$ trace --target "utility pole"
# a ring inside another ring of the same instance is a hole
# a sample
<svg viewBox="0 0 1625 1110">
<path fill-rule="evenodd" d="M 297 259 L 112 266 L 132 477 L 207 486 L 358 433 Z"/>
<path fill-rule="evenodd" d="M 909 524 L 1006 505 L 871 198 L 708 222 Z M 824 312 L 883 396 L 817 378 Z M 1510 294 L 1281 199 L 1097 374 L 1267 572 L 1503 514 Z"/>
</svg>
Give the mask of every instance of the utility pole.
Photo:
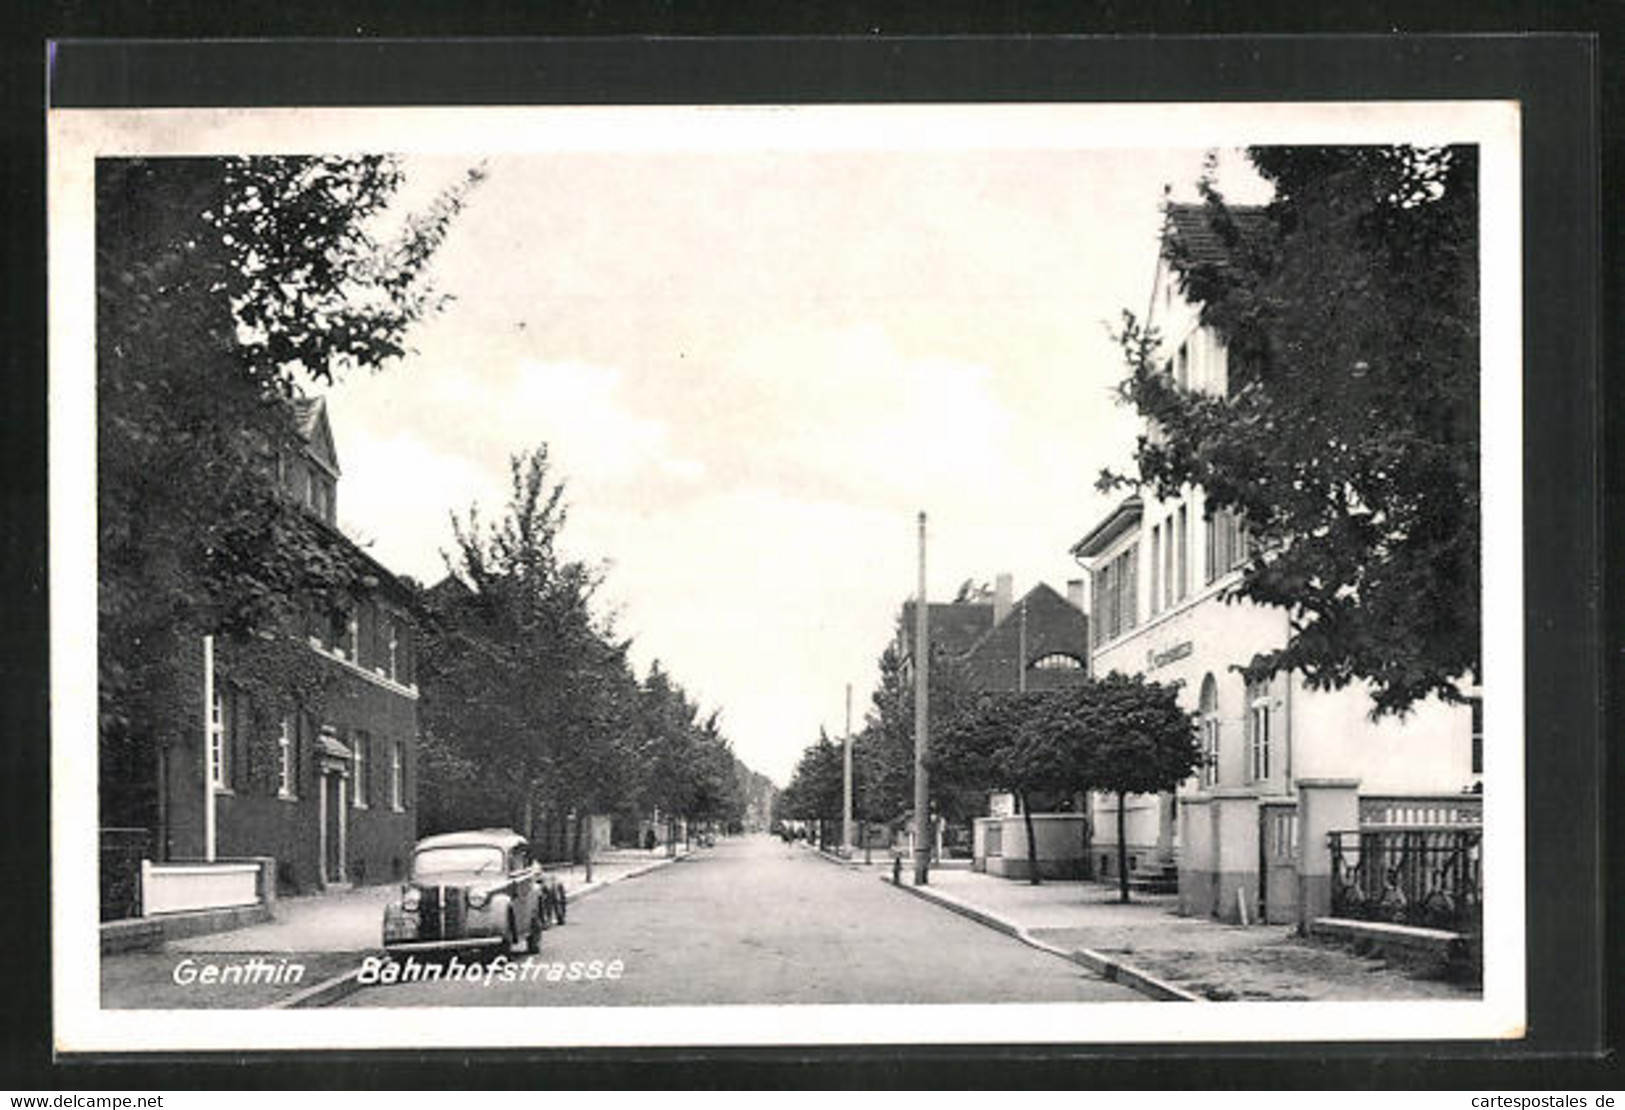
<svg viewBox="0 0 1625 1110">
<path fill-rule="evenodd" d="M 1017 661 L 1018 671 L 1018 692 L 1025 693 L 1027 688 L 1026 664 L 1027 652 L 1027 608 L 1025 597 L 1020 604 L 1019 615 L 1018 657 Z"/>
<path fill-rule="evenodd" d="M 203 662 L 204 670 L 203 693 L 203 711 L 204 733 L 203 740 L 204 764 L 203 787 L 205 793 L 204 806 L 204 854 L 206 862 L 216 861 L 217 822 L 215 781 L 217 777 L 225 781 L 224 772 L 216 768 L 214 746 L 216 724 L 214 718 L 216 690 L 214 639 L 212 634 L 203 636 Z M 223 711 L 219 726 L 221 730 L 221 759 L 225 757 L 224 718 Z"/>
<path fill-rule="evenodd" d="M 845 692 L 845 735 L 843 757 L 843 801 L 842 856 L 850 855 L 853 845 L 853 741 L 851 719 L 851 707 L 852 687 L 848 682 Z"/>
<path fill-rule="evenodd" d="M 915 613 L 915 747 L 914 770 L 914 880 L 916 885 L 928 885 L 931 836 L 926 758 L 928 747 L 928 685 L 929 651 L 926 574 L 926 514 L 922 510 L 918 517 L 919 566 Z"/>
</svg>

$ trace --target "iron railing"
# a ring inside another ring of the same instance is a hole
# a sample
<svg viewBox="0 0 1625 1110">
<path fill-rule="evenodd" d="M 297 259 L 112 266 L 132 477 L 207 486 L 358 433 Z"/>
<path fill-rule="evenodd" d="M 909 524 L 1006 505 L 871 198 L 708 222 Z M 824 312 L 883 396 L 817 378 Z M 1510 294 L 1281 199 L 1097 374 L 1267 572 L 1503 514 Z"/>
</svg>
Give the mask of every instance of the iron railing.
<svg viewBox="0 0 1625 1110">
<path fill-rule="evenodd" d="M 1332 863 L 1332 915 L 1477 934 L 1482 921 L 1481 829 L 1473 826 L 1452 827 L 1393 825 L 1327 833 Z"/>
</svg>

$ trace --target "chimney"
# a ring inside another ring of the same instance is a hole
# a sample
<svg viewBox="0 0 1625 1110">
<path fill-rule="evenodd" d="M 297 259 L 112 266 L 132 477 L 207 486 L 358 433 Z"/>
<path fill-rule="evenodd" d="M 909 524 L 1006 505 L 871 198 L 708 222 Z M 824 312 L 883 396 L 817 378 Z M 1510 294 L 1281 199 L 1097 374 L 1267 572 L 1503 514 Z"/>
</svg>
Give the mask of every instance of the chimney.
<svg viewBox="0 0 1625 1110">
<path fill-rule="evenodd" d="M 1081 579 L 1069 579 L 1067 583 L 1067 598 L 1070 604 L 1081 611 L 1086 611 L 1086 602 L 1085 581 Z"/>
<path fill-rule="evenodd" d="M 1009 573 L 1001 573 L 996 576 L 994 595 L 994 624 L 1001 623 L 1011 611 L 1013 606 L 1013 576 Z"/>
</svg>

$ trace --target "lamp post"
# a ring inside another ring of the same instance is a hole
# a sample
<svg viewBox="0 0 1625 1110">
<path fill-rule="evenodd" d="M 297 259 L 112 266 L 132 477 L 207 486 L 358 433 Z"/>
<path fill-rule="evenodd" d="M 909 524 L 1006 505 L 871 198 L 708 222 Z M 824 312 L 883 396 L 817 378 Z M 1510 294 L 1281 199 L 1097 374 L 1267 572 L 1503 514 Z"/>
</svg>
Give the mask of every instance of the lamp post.
<svg viewBox="0 0 1625 1110">
<path fill-rule="evenodd" d="M 843 750 L 843 818 L 841 852 L 842 856 L 850 856 L 853 846 L 853 741 L 851 719 L 851 684 L 847 683 L 845 693 L 845 734 Z"/>
<path fill-rule="evenodd" d="M 928 746 L 928 625 L 926 583 L 926 515 L 923 511 L 918 514 L 918 584 L 915 611 L 915 671 L 914 836 L 914 876 L 916 885 L 929 885 L 929 858 L 931 850 L 929 800 L 926 761 Z"/>
</svg>

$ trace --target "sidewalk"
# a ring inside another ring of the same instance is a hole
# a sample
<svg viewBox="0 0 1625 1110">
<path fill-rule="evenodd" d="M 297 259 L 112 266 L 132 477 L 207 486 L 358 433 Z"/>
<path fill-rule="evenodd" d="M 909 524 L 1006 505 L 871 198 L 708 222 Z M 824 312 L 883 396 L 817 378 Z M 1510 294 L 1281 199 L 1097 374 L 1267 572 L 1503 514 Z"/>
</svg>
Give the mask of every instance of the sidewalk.
<svg viewBox="0 0 1625 1110">
<path fill-rule="evenodd" d="M 383 908 L 400 890 L 399 884 L 390 883 L 278 900 L 273 921 L 225 932 L 174 940 L 156 950 L 101 957 L 102 1008 L 249 1008 L 281 1004 L 314 986 L 355 974 L 361 954 L 379 952 Z M 587 883 L 581 865 L 546 869 L 562 881 L 572 903 L 616 883 L 677 862 L 682 856 L 670 858 L 639 850 L 609 852 L 593 861 L 593 882 Z M 305 972 L 297 983 L 265 982 L 214 989 L 175 981 L 177 967 L 190 958 L 188 966 L 243 964 L 258 957 L 266 968 L 280 966 L 285 959 L 303 964 Z"/>
<path fill-rule="evenodd" d="M 1134 893 L 1131 903 L 1120 904 L 1115 884 L 1049 880 L 1037 886 L 955 867 L 932 868 L 927 888 L 914 888 L 910 866 L 904 860 L 902 888 L 1042 948 L 1058 951 L 1155 996 L 1214 1001 L 1472 1000 L 1481 996 L 1477 988 L 1434 979 L 1414 978 L 1380 958 L 1370 958 L 1300 938 L 1290 924 L 1241 926 L 1177 915 L 1177 896 Z M 891 881 L 891 859 L 879 860 L 872 865 L 825 856 L 832 862 Z"/>
</svg>

